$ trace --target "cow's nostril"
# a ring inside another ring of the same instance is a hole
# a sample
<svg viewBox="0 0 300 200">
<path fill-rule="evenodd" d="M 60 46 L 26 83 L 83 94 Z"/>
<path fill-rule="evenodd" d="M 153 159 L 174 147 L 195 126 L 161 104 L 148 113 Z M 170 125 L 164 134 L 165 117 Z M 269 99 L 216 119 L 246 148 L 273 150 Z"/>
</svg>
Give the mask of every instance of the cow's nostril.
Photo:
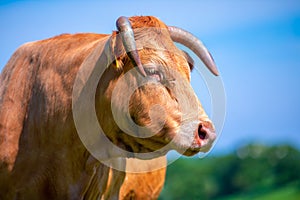
<svg viewBox="0 0 300 200">
<path fill-rule="evenodd" d="M 204 139 L 206 138 L 207 133 L 202 127 L 202 125 L 199 125 L 198 130 L 198 134 L 199 138 L 203 140 Z"/>
</svg>

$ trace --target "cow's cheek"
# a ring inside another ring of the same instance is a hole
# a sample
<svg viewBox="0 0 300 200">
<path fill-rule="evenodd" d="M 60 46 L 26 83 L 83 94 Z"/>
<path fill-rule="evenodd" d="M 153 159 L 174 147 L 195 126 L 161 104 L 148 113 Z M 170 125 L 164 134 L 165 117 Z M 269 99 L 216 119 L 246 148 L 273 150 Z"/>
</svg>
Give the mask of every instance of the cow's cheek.
<svg viewBox="0 0 300 200">
<path fill-rule="evenodd" d="M 167 129 L 171 127 L 177 126 L 180 119 L 180 115 L 178 103 L 175 99 L 171 97 L 167 89 L 162 86 L 155 84 L 151 84 L 146 87 L 144 87 L 140 90 L 136 91 L 132 96 L 130 102 L 130 115 L 137 125 L 142 126 L 147 126 L 152 127 L 157 130 L 157 126 L 161 126 L 161 128 Z"/>
</svg>

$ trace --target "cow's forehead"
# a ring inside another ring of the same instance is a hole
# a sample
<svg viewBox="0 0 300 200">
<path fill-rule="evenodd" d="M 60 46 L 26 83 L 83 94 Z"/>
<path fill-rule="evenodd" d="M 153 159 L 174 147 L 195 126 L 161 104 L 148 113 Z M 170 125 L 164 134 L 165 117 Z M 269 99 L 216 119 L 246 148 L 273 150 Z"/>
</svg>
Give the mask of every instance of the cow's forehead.
<svg viewBox="0 0 300 200">
<path fill-rule="evenodd" d="M 138 50 L 142 63 L 144 64 L 153 63 L 151 64 L 161 65 L 171 70 L 174 69 L 185 76 L 190 81 L 190 71 L 188 63 L 182 51 L 179 49 L 177 47 L 171 38 L 168 29 L 164 27 L 143 27 L 141 28 L 136 28 L 133 30 L 135 39 L 136 46 L 136 50 Z M 115 44 L 117 48 L 114 52 L 115 56 L 118 57 L 122 56 L 126 52 L 122 51 L 123 48 L 118 44 L 122 42 L 120 35 L 121 33 L 116 33 L 112 35 L 112 39 L 117 42 Z"/>
<path fill-rule="evenodd" d="M 153 53 L 154 52 L 158 52 L 158 53 L 154 55 L 157 56 L 161 55 L 160 57 L 164 58 L 167 54 L 168 56 L 167 60 L 170 61 L 170 58 L 176 58 L 176 62 L 181 61 L 185 62 L 186 60 L 181 50 L 176 47 L 170 36 L 168 29 L 165 28 L 149 27 L 145 28 L 140 28 L 134 29 L 136 44 L 137 51 L 138 50 L 147 49 L 151 49 Z"/>
<path fill-rule="evenodd" d="M 169 32 L 167 28 L 151 27 L 144 27 L 142 28 L 136 28 L 132 31 L 134 31 L 135 47 L 137 49 L 132 49 L 132 50 L 153 49 L 159 51 L 167 51 L 174 54 L 182 55 L 182 51 L 178 49 L 172 40 L 170 36 Z M 122 49 L 120 44 L 122 43 L 121 34 L 125 34 L 123 33 L 113 32 L 112 37 L 112 41 L 115 41 L 116 43 L 111 45 L 113 46 L 116 45 L 118 52 L 115 52 L 115 53 L 117 57 L 124 53 Z"/>
<path fill-rule="evenodd" d="M 183 55 L 181 51 L 175 51 L 177 52 L 166 50 L 160 50 L 149 48 L 144 48 L 139 50 L 139 54 L 142 62 L 144 64 L 152 64 L 157 65 L 162 67 L 166 70 L 175 70 L 184 76 L 189 80 L 190 80 L 190 71 L 188 63 L 186 59 Z"/>
<path fill-rule="evenodd" d="M 182 51 L 176 47 L 169 34 L 168 29 L 164 28 L 156 28 L 150 27 L 152 28 L 146 28 L 136 29 L 135 32 L 137 36 L 136 39 L 136 44 L 142 58 L 149 56 L 149 60 L 153 63 L 160 64 L 170 69 L 170 70 L 175 69 L 182 74 L 190 81 L 190 72 L 188 63 Z M 149 51 L 144 51 L 147 49 Z"/>
<path fill-rule="evenodd" d="M 136 42 L 136 45 L 137 49 L 147 48 L 151 48 L 159 50 L 172 51 L 176 52 L 178 50 L 172 40 L 169 33 L 168 29 L 164 28 L 150 27 L 151 28 L 148 27 L 144 28 L 138 28 L 134 29 L 134 33 Z"/>
</svg>

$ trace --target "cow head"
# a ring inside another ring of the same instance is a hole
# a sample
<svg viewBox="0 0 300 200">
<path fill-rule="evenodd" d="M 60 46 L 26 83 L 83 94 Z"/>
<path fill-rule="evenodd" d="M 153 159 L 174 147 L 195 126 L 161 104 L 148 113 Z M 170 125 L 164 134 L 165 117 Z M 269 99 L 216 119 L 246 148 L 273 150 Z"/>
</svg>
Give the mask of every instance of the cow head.
<svg viewBox="0 0 300 200">
<path fill-rule="evenodd" d="M 191 88 L 190 84 L 190 75 L 193 65 L 192 59 L 187 54 L 176 47 L 174 41 L 186 46 L 196 53 L 213 74 L 218 75 L 213 59 L 202 43 L 191 34 L 179 28 L 167 26 L 157 18 L 151 17 L 132 17 L 128 19 L 121 16 L 117 21 L 118 32 L 113 32 L 110 42 L 110 51 L 114 61 L 110 63 L 105 76 L 100 83 L 102 89 L 107 76 L 113 72 L 114 76 L 106 84 L 102 102 L 98 107 L 103 107 L 103 102 L 110 104 L 111 110 L 104 112 L 100 109 L 97 114 L 101 125 L 109 139 L 115 144 L 130 152 L 138 153 L 159 152 L 163 154 L 172 149 L 189 156 L 193 155 L 199 152 L 207 152 L 211 147 L 216 136 L 214 127 Z"/>
</svg>

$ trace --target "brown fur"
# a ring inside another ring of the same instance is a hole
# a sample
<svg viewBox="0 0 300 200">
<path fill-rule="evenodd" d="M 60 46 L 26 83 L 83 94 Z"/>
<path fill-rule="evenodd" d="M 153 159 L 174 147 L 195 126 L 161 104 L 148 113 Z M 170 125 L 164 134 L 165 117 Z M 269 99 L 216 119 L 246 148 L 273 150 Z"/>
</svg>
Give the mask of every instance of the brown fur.
<svg viewBox="0 0 300 200">
<path fill-rule="evenodd" d="M 72 87 L 78 68 L 82 62 L 101 38 L 106 35 L 88 34 L 71 35 L 67 34 L 49 39 L 32 43 L 28 43 L 19 48 L 8 63 L 1 75 L 1 105 L 0 126 L 1 146 L 0 157 L 2 166 L 7 165 L 7 172 L 1 176 L 9 176 L 9 181 L 5 183 L 6 191 L 1 188 L 2 199 L 9 199 L 19 195 L 25 199 L 45 196 L 49 198 L 53 197 L 70 198 L 68 186 L 71 183 L 76 184 L 84 170 L 90 171 L 85 163 L 89 155 L 77 136 L 72 120 L 71 105 Z M 64 175 L 63 179 L 58 177 Z"/>
<path fill-rule="evenodd" d="M 159 168 L 156 166 L 166 166 L 166 157 L 160 157 L 147 161 L 143 160 L 131 159 L 126 159 L 126 170 L 128 171 L 125 176 L 123 182 L 120 183 L 120 172 L 114 169 L 110 169 L 109 177 L 107 187 L 104 195 L 104 199 L 107 199 L 115 197 L 126 200 L 136 200 L 140 199 L 151 200 L 157 199 L 164 185 L 166 171 L 166 167 Z M 140 172 L 141 168 L 148 172 Z M 120 184 L 121 188 L 119 190 Z M 131 172 L 135 171 L 136 173 Z"/>
<path fill-rule="evenodd" d="M 128 160 L 127 169 L 130 168 L 130 170 L 138 170 L 142 165 L 150 172 L 142 173 L 126 173 L 126 176 L 120 191 L 120 199 L 131 200 L 129 199 L 134 199 L 139 200 L 137 199 L 152 200 L 157 199 L 164 185 L 164 179 L 166 172 L 166 168 L 164 167 L 156 170 L 152 170 L 152 168 L 162 164 L 166 167 L 166 160 L 164 157 L 160 157 L 147 162 L 139 160 L 138 163 L 132 163 L 130 158 Z"/>
<path fill-rule="evenodd" d="M 114 121 L 110 109 L 110 100 L 113 89 L 119 77 L 133 67 L 114 31 L 113 35 L 89 34 L 66 34 L 40 41 L 24 44 L 13 55 L 5 67 L 0 77 L 0 199 L 95 199 L 101 197 L 107 187 L 109 168 L 93 158 L 81 142 L 77 134 L 72 113 L 72 94 L 75 77 L 82 63 L 93 52 L 95 48 L 100 46 L 103 50 L 99 57 L 108 63 L 100 67 L 107 67 L 103 76 L 98 85 L 96 96 L 96 111 L 100 123 L 110 140 L 120 147 L 132 152 L 147 152 L 159 149 L 174 135 L 180 122 L 178 106 L 170 91 L 162 87 L 145 86 L 134 93 L 131 103 L 130 112 L 138 124 L 143 125 L 149 124 L 149 107 L 160 102 L 166 109 L 168 114 L 165 130 L 149 139 L 137 139 L 122 133 Z M 171 68 L 184 76 L 186 80 L 190 79 L 190 69 L 183 53 L 177 49 L 166 30 L 166 25 L 154 17 L 134 17 L 129 19 L 135 29 L 136 41 L 149 44 L 139 51 L 142 63 L 152 63 Z M 150 178 L 158 176 L 164 179 L 164 168 L 161 172 L 141 175 Z M 151 31 L 143 32 L 143 27 L 154 27 Z M 161 183 L 155 191 L 155 198 L 162 187 Z M 109 59 L 117 58 L 116 62 L 109 64 Z M 117 176 L 122 180 L 126 174 L 122 173 Z M 109 54 L 104 53 L 104 48 L 108 48 Z M 130 185 L 138 179 L 133 178 Z M 163 50 L 155 50 L 160 46 Z M 116 185 L 119 188 L 122 181 Z M 122 194 L 125 198 L 126 190 Z"/>
</svg>

